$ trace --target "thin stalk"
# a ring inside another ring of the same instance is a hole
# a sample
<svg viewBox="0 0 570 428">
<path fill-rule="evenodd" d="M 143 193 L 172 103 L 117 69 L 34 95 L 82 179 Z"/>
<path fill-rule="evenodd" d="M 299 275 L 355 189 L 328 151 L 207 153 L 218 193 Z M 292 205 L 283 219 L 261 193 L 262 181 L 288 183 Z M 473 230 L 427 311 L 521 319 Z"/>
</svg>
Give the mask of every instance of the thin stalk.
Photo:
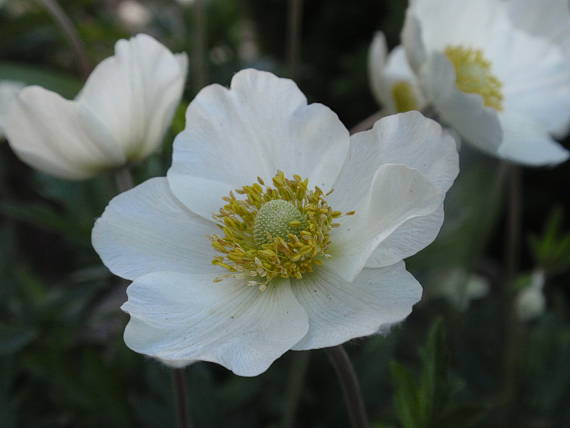
<svg viewBox="0 0 570 428">
<path fill-rule="evenodd" d="M 303 0 L 289 0 L 288 24 L 287 39 L 287 61 L 289 72 L 291 78 L 296 78 L 298 73 L 298 68 L 301 46 L 301 32 L 302 22 Z"/>
<path fill-rule="evenodd" d="M 288 386 L 286 403 L 283 416 L 282 428 L 293 428 L 295 425 L 295 420 L 297 411 L 304 387 L 306 373 L 308 368 L 310 355 L 311 354 L 307 351 L 293 353 Z"/>
<path fill-rule="evenodd" d="M 197 93 L 201 89 L 208 83 L 207 57 L 207 21 L 204 0 L 194 0 L 192 7 L 195 31 L 194 36 L 194 54 L 192 55 L 194 67 L 194 75 L 192 79 L 194 83 L 194 89 Z"/>
<path fill-rule="evenodd" d="M 77 58 L 79 71 L 84 79 L 85 79 L 89 76 L 91 69 L 89 60 L 83 43 L 72 21 L 71 20 L 56 0 L 40 0 L 46 9 L 60 28 L 68 40 Z"/>
<path fill-rule="evenodd" d="M 126 166 L 121 168 L 116 171 L 114 176 L 117 189 L 118 193 L 124 192 L 134 187 L 134 181 L 130 169 Z"/>
<path fill-rule="evenodd" d="M 515 419 L 514 405 L 518 397 L 518 374 L 521 361 L 518 349 L 521 343 L 521 331 L 516 315 L 515 301 L 516 297 L 515 285 L 519 261 L 519 249 L 521 237 L 522 206 L 521 172 L 519 166 L 511 165 L 508 168 L 508 206 L 505 242 L 505 270 L 503 286 L 503 293 L 505 301 L 505 336 L 504 371 L 505 375 L 504 384 L 504 401 L 506 406 L 505 419 L 509 423 L 505 426 L 517 426 Z"/>
<path fill-rule="evenodd" d="M 376 121 L 388 115 L 387 111 L 382 110 L 372 114 L 372 115 L 366 118 L 360 122 L 350 129 L 350 135 L 360 132 L 368 130 L 374 125 Z"/>
<path fill-rule="evenodd" d="M 349 357 L 342 345 L 337 346 L 325 349 L 330 361 L 333 366 L 343 390 L 343 394 L 346 406 L 349 414 L 350 424 L 352 428 L 368 428 L 369 424 L 358 381 L 353 367 Z"/>
<path fill-rule="evenodd" d="M 172 377 L 176 406 L 176 412 L 177 428 L 191 428 L 191 426 L 187 404 L 188 402 L 188 393 L 186 381 L 185 370 L 184 368 L 174 368 L 172 371 Z"/>
</svg>

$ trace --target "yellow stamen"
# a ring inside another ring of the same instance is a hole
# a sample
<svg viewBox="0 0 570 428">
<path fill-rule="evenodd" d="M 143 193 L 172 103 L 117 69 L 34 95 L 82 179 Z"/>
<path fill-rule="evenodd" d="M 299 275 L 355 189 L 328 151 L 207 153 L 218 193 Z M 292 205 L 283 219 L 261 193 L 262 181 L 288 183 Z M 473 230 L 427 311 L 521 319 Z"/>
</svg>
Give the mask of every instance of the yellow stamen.
<svg viewBox="0 0 570 428">
<path fill-rule="evenodd" d="M 400 113 L 411 111 L 419 109 L 419 104 L 418 102 L 412 86 L 409 82 L 404 81 L 400 81 L 392 86 L 392 96 L 394 100 L 396 111 Z"/>
<path fill-rule="evenodd" d="M 330 257 L 327 252 L 331 243 L 330 236 L 331 229 L 339 224 L 335 220 L 343 215 L 339 211 L 335 211 L 327 204 L 325 193 L 317 187 L 309 191 L 308 180 L 294 174 L 293 179 L 286 178 L 283 172 L 279 171 L 272 180 L 273 186 L 267 186 L 260 177 L 256 183 L 236 190 L 223 199 L 226 203 L 214 217 L 224 236 L 213 235 L 210 237 L 213 248 L 221 254 L 213 259 L 212 263 L 228 270 L 236 275 L 244 275 L 250 278 L 247 283 L 257 285 L 260 290 L 264 290 L 274 278 L 292 278 L 301 279 L 305 273 L 312 272 L 314 267 L 322 263 L 321 258 Z M 235 194 L 244 196 L 239 200 Z"/>
<path fill-rule="evenodd" d="M 468 93 L 478 94 L 482 97 L 485 106 L 493 108 L 498 111 L 502 111 L 503 105 L 502 82 L 492 73 L 491 64 L 484 56 L 482 50 L 457 46 L 448 46 L 445 50 L 445 54 L 454 66 L 456 74 L 456 84 L 459 90 Z"/>
</svg>

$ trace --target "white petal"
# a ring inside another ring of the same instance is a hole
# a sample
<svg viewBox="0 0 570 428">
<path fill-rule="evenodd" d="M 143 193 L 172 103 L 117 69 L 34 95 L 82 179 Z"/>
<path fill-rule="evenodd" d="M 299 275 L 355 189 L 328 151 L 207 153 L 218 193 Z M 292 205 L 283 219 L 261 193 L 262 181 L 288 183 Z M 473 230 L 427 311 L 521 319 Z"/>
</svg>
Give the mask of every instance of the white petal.
<svg viewBox="0 0 570 428">
<path fill-rule="evenodd" d="M 390 88 L 386 86 L 385 71 L 387 56 L 387 49 L 385 37 L 382 32 L 377 32 L 375 35 L 369 50 L 368 59 L 368 65 L 369 77 L 371 84 L 372 93 L 376 98 L 379 104 L 386 107 L 391 111 L 395 111 L 394 104 L 390 92 Z"/>
<path fill-rule="evenodd" d="M 419 72 L 421 66 L 425 61 L 427 57 L 426 48 L 423 39 L 422 30 L 420 22 L 413 12 L 411 6 L 407 11 L 404 25 L 401 37 L 409 63 L 412 69 L 417 73 Z"/>
<path fill-rule="evenodd" d="M 434 53 L 422 67 L 420 77 L 426 96 L 432 103 L 441 116 L 442 120 L 450 125 L 465 139 L 488 153 L 496 154 L 502 138 L 502 132 L 497 113 L 494 109 L 484 106 L 482 97 L 477 94 L 469 94 L 458 90 L 455 84 L 456 77 L 454 68 L 450 61 L 441 53 Z"/>
<path fill-rule="evenodd" d="M 553 140 L 544 128 L 527 116 L 521 115 L 514 111 L 506 111 L 500 115 L 504 131 L 504 139 L 503 143 L 500 147 L 498 153 L 500 157 L 516 162 L 532 166 L 555 165 L 565 161 L 569 158 L 569 151 Z"/>
<path fill-rule="evenodd" d="M 144 158 L 159 146 L 170 123 L 183 91 L 186 77 L 186 59 L 184 54 L 176 56 L 150 36 L 142 34 L 128 40 L 121 40 L 116 43 L 114 56 L 107 58 L 96 67 L 76 100 L 108 127 L 115 140 L 122 148 L 128 159 L 134 161 Z"/>
<path fill-rule="evenodd" d="M 420 112 L 410 112 L 386 117 L 376 122 L 372 129 L 351 136 L 351 145 L 348 159 L 335 186 L 335 191 L 330 197 L 339 197 L 342 207 L 333 206 L 337 209 L 347 211 L 354 209 L 354 205 L 367 190 L 370 183 L 379 166 L 387 163 L 402 164 L 418 170 L 443 192 L 448 190 L 458 174 L 458 156 L 455 142 L 451 136 L 443 132 L 441 126 L 434 121 L 426 118 Z"/>
<path fill-rule="evenodd" d="M 284 171 L 287 176 L 297 174 L 309 179 L 311 185 L 319 185 L 325 189 L 331 188 L 345 160 L 349 144 L 348 132 L 334 113 L 325 106 L 318 104 L 307 105 L 306 99 L 292 80 L 278 78 L 270 73 L 253 70 L 243 70 L 233 77 L 230 91 L 218 85 L 212 85 L 202 90 L 188 107 L 186 130 L 178 136 L 175 142 L 172 167 L 167 174 L 174 194 L 190 208 L 208 219 L 223 203 L 221 199 L 231 190 L 254 183 L 258 175 L 269 182 L 278 169 Z"/>
<path fill-rule="evenodd" d="M 9 109 L 12 103 L 15 101 L 18 94 L 25 86 L 23 82 L 15 81 L 4 80 L 0 82 L 0 138 L 4 137 L 4 126 Z"/>
<path fill-rule="evenodd" d="M 22 90 L 11 106 L 5 126 L 10 145 L 20 158 L 34 167 L 49 174 L 68 179 L 83 179 L 94 175 L 103 169 L 120 165 L 126 160 L 105 126 L 74 102 L 66 100 L 55 93 L 33 85 Z"/>
<path fill-rule="evenodd" d="M 418 171 L 402 165 L 385 164 L 378 169 L 366 194 L 356 206 L 356 215 L 341 218 L 341 227 L 333 231 L 332 240 L 334 246 L 331 251 L 333 259 L 327 264 L 331 269 L 348 281 L 352 281 L 364 267 L 368 259 L 379 245 L 406 222 L 414 218 L 432 214 L 442 203 L 444 194 L 423 175 Z M 355 189 L 360 184 L 355 182 Z"/>
<path fill-rule="evenodd" d="M 101 217 L 97 220 L 92 233 L 92 243 L 105 265 L 115 274 L 127 279 L 134 279 L 145 274 L 158 271 L 170 271 L 188 273 L 222 273 L 218 267 L 212 265 L 212 259 L 217 255 L 210 242 L 209 236 L 218 231 L 213 222 L 207 221 L 188 210 L 173 196 L 165 178 L 154 178 L 143 183 L 131 190 L 119 195 L 112 200 Z"/>
<path fill-rule="evenodd" d="M 421 286 L 410 273 L 406 271 L 404 262 L 381 269 L 364 269 L 352 283 L 329 271 L 323 269 L 301 280 L 292 281 L 292 289 L 297 299 L 309 314 L 309 332 L 293 349 L 304 350 L 334 346 L 355 338 L 374 334 L 394 323 L 403 321 L 410 313 L 413 305 L 420 300 L 422 292 Z"/>
<path fill-rule="evenodd" d="M 442 203 L 434 212 L 428 215 L 411 218 L 402 224 L 380 243 L 370 256 L 366 263 L 366 267 L 371 268 L 378 268 L 390 265 L 400 261 L 415 254 L 433 242 L 438 235 L 444 220 L 444 207 Z"/>
<path fill-rule="evenodd" d="M 165 360 L 201 360 L 219 363 L 241 376 L 255 376 L 265 371 L 273 362 L 294 345 L 306 334 L 308 327 L 307 314 L 294 297 L 288 281 L 281 281 L 272 285 L 262 292 L 256 287 L 249 287 L 241 280 L 229 278 L 220 283 L 213 283 L 213 275 L 192 275 L 176 273 L 161 272 L 147 275 L 136 280 L 128 289 L 129 300 L 121 307 L 132 316 L 125 330 L 125 342 L 132 350 Z"/>
<path fill-rule="evenodd" d="M 567 43 L 570 36 L 570 8 L 568 0 L 549 0 L 546 8 L 543 0 L 509 0 L 509 14 L 515 26 L 538 37 L 543 37 L 558 43 Z"/>
</svg>

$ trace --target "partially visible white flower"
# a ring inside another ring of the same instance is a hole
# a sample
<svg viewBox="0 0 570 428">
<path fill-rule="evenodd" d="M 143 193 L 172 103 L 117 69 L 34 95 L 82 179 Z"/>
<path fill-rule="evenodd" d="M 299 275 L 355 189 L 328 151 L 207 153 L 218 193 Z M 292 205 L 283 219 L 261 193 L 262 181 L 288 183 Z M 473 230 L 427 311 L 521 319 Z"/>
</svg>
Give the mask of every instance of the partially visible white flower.
<svg viewBox="0 0 570 428">
<path fill-rule="evenodd" d="M 418 87 L 415 76 L 408 63 L 403 46 L 397 46 L 388 55 L 385 38 L 383 32 L 377 32 L 370 47 L 368 60 L 369 76 L 372 91 L 378 102 L 386 109 L 386 113 L 390 114 L 415 110 L 421 110 L 425 105 L 424 99 Z"/>
<path fill-rule="evenodd" d="M 537 270 L 532 273 L 530 284 L 524 287 L 517 295 L 515 305 L 518 318 L 522 321 L 529 321 L 538 317 L 544 312 L 546 305 L 543 289 L 545 282 L 545 273 L 541 270 Z"/>
<path fill-rule="evenodd" d="M 566 133 L 570 122 L 570 57 L 561 45 L 564 40 L 556 40 L 543 34 L 557 34 L 570 40 L 570 34 L 566 27 L 560 28 L 564 19 L 548 20 L 550 6 L 541 1 L 466 0 L 462 1 L 434 0 L 413 0 L 408 10 L 402 38 L 410 64 L 418 77 L 423 93 L 439 114 L 442 120 L 457 130 L 462 137 L 487 152 L 512 161 L 535 166 L 561 163 L 568 159 L 569 153 L 552 138 Z M 566 22 L 570 19 L 570 13 L 562 13 Z M 515 17 L 515 11 L 520 11 L 524 16 Z M 533 17 L 524 24 L 526 17 Z M 557 28 L 547 28 L 554 24 Z"/>
<path fill-rule="evenodd" d="M 421 296 L 421 286 L 406 270 L 403 260 L 433 242 L 443 222 L 443 198 L 458 173 L 458 158 L 454 141 L 434 122 L 415 112 L 385 117 L 370 130 L 351 136 L 335 114 L 322 104 L 309 104 L 293 81 L 255 70 L 243 70 L 233 77 L 230 90 L 215 84 L 204 88 L 187 109 L 186 128 L 175 140 L 172 166 L 166 178 L 154 178 L 113 199 L 93 229 L 92 243 L 109 270 L 131 281 L 123 309 L 131 315 L 123 337 L 130 349 L 166 361 L 204 360 L 218 363 L 245 377 L 262 373 L 284 352 L 334 346 L 354 338 L 377 333 L 404 319 Z"/>
<path fill-rule="evenodd" d="M 134 0 L 125 0 L 119 3 L 117 11 L 118 16 L 125 25 L 129 28 L 135 30 L 143 28 L 151 21 L 152 15 L 148 8 L 142 4 Z"/>
<path fill-rule="evenodd" d="M 10 106 L 14 101 L 18 93 L 25 87 L 24 83 L 17 81 L 3 80 L 5 81 L 0 81 L 0 138 L 3 138 L 5 134 L 4 129 L 7 114 Z"/>
<path fill-rule="evenodd" d="M 479 275 L 469 273 L 462 269 L 451 269 L 438 276 L 431 294 L 436 296 L 440 296 L 444 298 L 459 311 L 465 311 L 469 306 L 471 300 L 479 299 L 484 297 L 488 294 L 489 288 L 489 281 Z"/>
<path fill-rule="evenodd" d="M 175 55 L 150 36 L 142 34 L 128 40 L 121 40 L 116 43 L 114 56 L 107 58 L 94 69 L 80 93 L 73 101 L 67 100 L 55 93 L 36 86 L 28 87 L 21 91 L 11 107 L 5 125 L 7 138 L 14 151 L 24 162 L 46 173 L 65 179 L 85 179 L 103 171 L 143 159 L 159 147 L 182 95 L 187 71 L 187 58 L 185 54 Z"/>
</svg>

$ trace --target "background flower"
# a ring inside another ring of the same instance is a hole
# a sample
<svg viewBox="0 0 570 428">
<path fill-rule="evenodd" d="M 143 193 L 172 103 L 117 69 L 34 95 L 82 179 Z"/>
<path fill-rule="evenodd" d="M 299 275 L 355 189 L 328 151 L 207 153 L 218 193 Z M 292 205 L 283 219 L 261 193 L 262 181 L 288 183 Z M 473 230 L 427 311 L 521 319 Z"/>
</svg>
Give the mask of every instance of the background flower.
<svg viewBox="0 0 570 428">
<path fill-rule="evenodd" d="M 0 138 L 4 136 L 4 124 L 6 119 L 7 113 L 11 104 L 15 99 L 19 91 L 25 86 L 22 82 L 12 81 L 0 81 Z"/>
<path fill-rule="evenodd" d="M 118 167 L 144 159 L 159 146 L 180 100 L 186 78 L 187 58 L 185 54 L 174 55 L 149 35 L 139 35 L 129 40 L 120 40 L 115 46 L 115 56 L 109 57 L 98 65 L 89 77 L 84 87 L 73 102 L 66 100 L 57 94 L 37 86 L 28 87 L 21 91 L 10 109 L 5 125 L 7 137 L 12 148 L 23 161 L 44 172 L 64 179 L 82 179 L 91 177 L 104 170 Z"/>
<path fill-rule="evenodd" d="M 440 115 L 443 120 L 454 128 L 468 141 L 488 152 L 503 158 L 529 165 L 557 164 L 568 159 L 568 153 L 552 137 L 565 134 L 570 120 L 570 59 L 560 43 L 567 39 L 570 33 L 550 28 L 548 32 L 564 35 L 561 40 L 538 36 L 537 26 L 544 28 L 552 21 L 540 18 L 549 10 L 540 2 L 527 2 L 523 5 L 513 1 L 490 0 L 457 2 L 452 3 L 442 0 L 415 0 L 409 7 L 402 37 L 410 63 L 418 77 L 424 94 Z M 536 17 L 525 26 L 518 17 L 516 26 L 513 21 L 514 9 L 525 8 L 521 15 Z M 523 31 L 530 25 L 534 31 Z"/>
</svg>

